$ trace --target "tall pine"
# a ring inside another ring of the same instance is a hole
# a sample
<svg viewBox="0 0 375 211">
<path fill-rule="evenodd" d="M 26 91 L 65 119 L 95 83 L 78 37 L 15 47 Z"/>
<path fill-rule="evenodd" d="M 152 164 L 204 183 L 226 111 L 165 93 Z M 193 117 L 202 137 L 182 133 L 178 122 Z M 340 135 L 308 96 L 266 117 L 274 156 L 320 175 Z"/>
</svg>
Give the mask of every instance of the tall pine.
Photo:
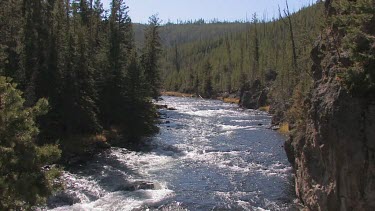
<svg viewBox="0 0 375 211">
<path fill-rule="evenodd" d="M 104 83 L 101 92 L 101 119 L 105 127 L 113 125 L 121 126 L 125 122 L 126 116 L 123 111 L 123 107 L 126 102 L 125 92 L 124 92 L 126 84 L 125 83 L 126 67 L 128 63 L 128 57 L 132 47 L 132 40 L 131 21 L 128 15 L 128 9 L 123 0 L 113 0 L 111 6 L 111 13 L 109 19 L 108 54 L 107 52 L 108 60 L 108 68 L 103 76 Z"/>
<path fill-rule="evenodd" d="M 150 97 L 157 99 L 160 95 L 159 91 L 160 87 L 159 59 L 161 52 L 161 45 L 160 36 L 159 32 L 160 22 L 159 18 L 155 15 L 154 15 L 149 18 L 149 24 L 145 31 L 144 45 L 142 54 L 141 59 L 142 66 L 144 70 L 144 74 L 150 90 Z"/>
</svg>

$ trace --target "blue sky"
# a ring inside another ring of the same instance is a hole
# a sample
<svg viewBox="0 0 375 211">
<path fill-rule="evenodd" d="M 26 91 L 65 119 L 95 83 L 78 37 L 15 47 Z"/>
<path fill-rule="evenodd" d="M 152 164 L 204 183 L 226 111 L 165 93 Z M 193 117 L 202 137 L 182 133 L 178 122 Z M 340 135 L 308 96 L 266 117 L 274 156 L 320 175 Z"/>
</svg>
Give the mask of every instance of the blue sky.
<svg viewBox="0 0 375 211">
<path fill-rule="evenodd" d="M 129 7 L 129 14 L 133 22 L 138 23 L 147 23 L 148 17 L 154 14 L 158 14 L 160 19 L 165 23 L 169 20 L 172 22 L 176 22 L 178 20 L 193 20 L 201 18 L 207 20 L 211 20 L 215 18 L 222 20 L 232 21 L 237 20 L 245 20 L 246 16 L 251 17 L 251 14 L 256 12 L 261 19 L 266 13 L 268 18 L 277 17 L 278 15 L 278 4 L 282 10 L 285 8 L 285 0 L 127 0 L 126 3 Z M 289 6 L 291 11 L 296 11 L 302 7 L 310 4 L 316 0 L 288 0 Z M 109 4 L 112 0 L 102 0 L 106 9 L 109 8 Z"/>
</svg>

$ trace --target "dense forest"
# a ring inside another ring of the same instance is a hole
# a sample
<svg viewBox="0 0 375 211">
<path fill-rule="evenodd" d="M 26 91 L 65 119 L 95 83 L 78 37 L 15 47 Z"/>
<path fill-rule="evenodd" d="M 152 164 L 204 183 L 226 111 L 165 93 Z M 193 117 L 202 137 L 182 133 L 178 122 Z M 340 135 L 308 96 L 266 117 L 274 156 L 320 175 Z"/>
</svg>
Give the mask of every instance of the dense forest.
<svg viewBox="0 0 375 211">
<path fill-rule="evenodd" d="M 157 62 L 160 56 L 161 44 L 159 34 L 159 19 L 155 16 L 150 17 L 150 23 L 144 30 L 142 49 L 136 50 L 131 20 L 128 14 L 128 8 L 123 0 L 112 0 L 109 15 L 105 16 L 103 6 L 100 0 L 47 0 L 6 0 L 1 2 L 0 15 L 0 180 L 0 210 L 28 208 L 42 204 L 46 198 L 57 185 L 54 181 L 60 171 L 51 165 L 61 158 L 68 160 L 72 156 L 90 153 L 97 146 L 108 147 L 108 142 L 122 146 L 157 132 L 156 122 L 158 117 L 151 99 L 157 98 L 160 84 Z"/>
<path fill-rule="evenodd" d="M 306 91 L 311 84 L 311 78 L 307 71 L 311 65 L 310 56 L 310 51 L 322 28 L 323 8 L 322 2 L 302 9 L 291 15 L 288 10 L 280 11 L 280 17 L 270 21 L 259 19 L 258 15 L 254 14 L 249 22 L 239 22 L 231 24 L 225 23 L 209 23 L 195 22 L 165 26 L 169 28 L 174 27 L 173 33 L 165 33 L 166 48 L 162 55 L 161 67 L 165 90 L 193 93 L 208 97 L 224 93 L 237 93 L 246 82 L 251 84 L 258 79 L 265 85 L 265 76 L 268 71 L 273 70 L 278 74 L 274 87 L 277 92 L 273 92 L 279 98 L 290 98 L 292 92 L 298 83 Z M 201 36 L 202 30 L 210 33 L 209 37 Z M 207 92 L 207 88 L 213 90 Z"/>
</svg>

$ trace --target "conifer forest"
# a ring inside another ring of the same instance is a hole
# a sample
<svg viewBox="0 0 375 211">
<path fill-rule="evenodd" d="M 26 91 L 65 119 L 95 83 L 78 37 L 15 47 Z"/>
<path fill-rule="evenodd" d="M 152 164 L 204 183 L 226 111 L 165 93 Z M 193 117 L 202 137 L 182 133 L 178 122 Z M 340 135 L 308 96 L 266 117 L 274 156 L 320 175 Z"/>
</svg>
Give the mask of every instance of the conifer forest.
<svg viewBox="0 0 375 211">
<path fill-rule="evenodd" d="M 127 0 L 1 0 L 0 7 L 0 210 L 371 210 L 375 209 L 375 161 L 375 0 L 336 0 L 312 1 L 296 11 L 290 8 L 291 1 L 283 1 L 274 18 L 266 13 L 254 13 L 236 21 L 195 19 L 172 21 L 162 20 L 158 14 L 149 16 L 148 23 L 133 22 Z"/>
</svg>

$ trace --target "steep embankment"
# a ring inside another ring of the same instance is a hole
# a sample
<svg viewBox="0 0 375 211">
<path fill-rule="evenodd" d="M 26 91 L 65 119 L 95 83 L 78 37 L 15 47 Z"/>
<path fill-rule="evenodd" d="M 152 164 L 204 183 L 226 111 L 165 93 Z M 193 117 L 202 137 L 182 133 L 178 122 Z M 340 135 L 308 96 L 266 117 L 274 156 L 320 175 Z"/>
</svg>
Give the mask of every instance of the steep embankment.
<svg viewBox="0 0 375 211">
<path fill-rule="evenodd" d="M 375 210 L 375 99 L 373 89 L 374 60 L 375 44 L 373 35 L 374 31 L 374 15 L 373 10 L 375 3 L 371 1 L 345 1 L 340 5 L 336 5 L 330 1 L 325 1 L 328 13 L 328 22 L 332 21 L 311 53 L 314 63 L 312 70 L 314 81 L 313 88 L 304 104 L 306 115 L 304 123 L 297 127 L 286 147 L 290 161 L 295 164 L 296 176 L 296 193 L 309 210 Z M 365 75 L 363 80 L 349 81 L 359 77 L 348 78 L 344 76 L 355 66 L 357 69 L 357 76 Z M 360 83 L 361 93 L 357 92 L 356 83 Z M 358 55 L 371 55 L 360 60 Z M 356 7 L 367 3 L 371 7 Z M 358 30 L 351 30 L 354 22 Z M 357 19 L 367 15 L 368 19 Z M 351 43 L 349 47 L 344 42 Z"/>
</svg>

